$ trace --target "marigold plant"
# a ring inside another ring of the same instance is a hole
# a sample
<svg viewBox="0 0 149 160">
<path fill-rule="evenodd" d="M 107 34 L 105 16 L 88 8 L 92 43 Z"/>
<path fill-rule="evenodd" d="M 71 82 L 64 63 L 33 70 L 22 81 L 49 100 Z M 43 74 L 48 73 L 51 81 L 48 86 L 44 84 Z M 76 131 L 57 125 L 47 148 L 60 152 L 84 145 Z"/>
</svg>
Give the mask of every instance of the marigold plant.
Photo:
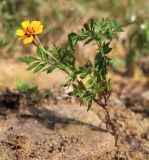
<svg viewBox="0 0 149 160">
<path fill-rule="evenodd" d="M 43 26 L 40 21 L 32 21 L 31 24 L 28 20 L 21 23 L 23 28 L 16 31 L 16 33 L 19 37 L 19 41 L 23 39 L 23 43 L 26 44 L 33 42 L 37 47 L 37 57 L 29 56 L 20 58 L 20 61 L 29 63 L 33 63 L 26 70 L 34 70 L 35 73 L 41 71 L 49 73 L 53 72 L 57 68 L 65 72 L 68 76 L 68 80 L 64 87 L 68 87 L 73 86 L 73 91 L 69 95 L 75 97 L 79 99 L 81 104 L 85 102 L 88 104 L 88 111 L 91 107 L 93 102 L 97 103 L 101 107 L 105 110 L 106 124 L 107 128 L 115 137 L 116 143 L 117 145 L 117 134 L 115 126 L 112 120 L 111 120 L 109 112 L 107 106 L 107 102 L 110 96 L 111 92 L 111 88 L 110 81 L 107 76 L 107 69 L 111 59 L 108 55 L 112 49 L 110 46 L 113 36 L 115 33 L 123 31 L 120 25 L 116 22 L 111 20 L 107 20 L 103 18 L 99 21 L 96 22 L 92 19 L 89 24 L 84 24 L 83 28 L 77 33 L 72 32 L 68 36 L 67 43 L 65 47 L 61 48 L 55 45 L 50 50 L 42 45 L 42 44 L 36 35 L 42 33 L 43 29 Z M 76 63 L 76 46 L 79 41 L 83 41 L 85 46 L 92 41 L 97 47 L 96 54 L 93 62 L 89 61 L 81 66 Z"/>
</svg>

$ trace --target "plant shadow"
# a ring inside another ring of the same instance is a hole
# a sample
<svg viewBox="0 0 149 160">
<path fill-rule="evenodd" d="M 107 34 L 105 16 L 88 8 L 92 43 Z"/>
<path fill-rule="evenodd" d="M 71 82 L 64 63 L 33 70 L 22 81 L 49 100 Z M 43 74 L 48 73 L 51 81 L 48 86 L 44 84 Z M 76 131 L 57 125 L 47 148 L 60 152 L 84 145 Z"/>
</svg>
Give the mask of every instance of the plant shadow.
<svg viewBox="0 0 149 160">
<path fill-rule="evenodd" d="M 30 118 L 32 118 L 36 120 L 47 128 L 51 130 L 55 130 L 57 125 L 57 124 L 61 126 L 59 127 L 64 129 L 70 125 L 83 126 L 88 127 L 90 129 L 95 131 L 108 132 L 108 131 L 99 127 L 97 127 L 91 124 L 79 121 L 79 120 L 73 118 L 69 118 L 64 116 L 62 116 L 58 114 L 54 111 L 46 110 L 48 109 L 37 107 L 39 108 L 32 106 L 30 110 L 31 114 L 31 115 L 26 114 L 22 114 L 18 117 L 25 120 L 26 120 Z"/>
</svg>

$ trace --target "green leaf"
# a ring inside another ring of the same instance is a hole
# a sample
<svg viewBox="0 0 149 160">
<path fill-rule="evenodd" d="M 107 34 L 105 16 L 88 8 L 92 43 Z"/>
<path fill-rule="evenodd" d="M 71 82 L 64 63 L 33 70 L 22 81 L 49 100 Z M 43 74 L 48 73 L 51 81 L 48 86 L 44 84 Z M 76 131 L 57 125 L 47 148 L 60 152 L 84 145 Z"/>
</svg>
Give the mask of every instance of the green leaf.
<svg viewBox="0 0 149 160">
<path fill-rule="evenodd" d="M 114 31 L 117 32 L 123 32 L 125 31 L 121 28 L 118 28 Z"/>
<path fill-rule="evenodd" d="M 56 69 L 57 65 L 51 65 L 51 66 L 43 70 L 43 71 L 47 71 L 47 74 L 50 73 Z"/>
<path fill-rule="evenodd" d="M 45 61 L 47 61 L 48 63 L 49 59 L 49 55 L 45 53 L 44 54 L 43 52 Z"/>
<path fill-rule="evenodd" d="M 92 101 L 92 97 L 88 102 L 88 107 L 87 111 L 89 111 L 92 105 L 93 99 Z"/>
<path fill-rule="evenodd" d="M 83 35 L 79 35 L 78 38 L 79 42 L 80 41 L 84 40 L 89 36 L 85 34 Z"/>
<path fill-rule="evenodd" d="M 90 74 L 91 70 L 86 70 L 86 71 L 81 73 L 80 78 L 82 79 L 86 78 L 87 75 Z"/>
<path fill-rule="evenodd" d="M 112 48 L 109 47 L 110 43 L 110 42 L 107 43 L 103 45 L 103 50 L 104 54 L 109 54 L 107 53 L 111 52 Z"/>
<path fill-rule="evenodd" d="M 69 34 L 68 37 L 68 43 L 73 50 L 74 48 L 74 44 L 77 42 L 75 42 L 77 39 L 77 34 L 73 32 Z"/>
<path fill-rule="evenodd" d="M 87 30 L 85 31 L 90 31 L 89 25 L 85 23 L 84 26 L 84 28 Z"/>
<path fill-rule="evenodd" d="M 43 53 L 40 48 L 41 47 L 37 47 L 36 51 L 37 51 L 38 56 L 42 59 L 42 55 Z"/>
<path fill-rule="evenodd" d="M 59 59 L 59 48 L 55 45 L 54 45 L 51 51 L 52 55 L 56 58 Z"/>
<path fill-rule="evenodd" d="M 72 39 L 77 37 L 77 34 L 73 32 L 69 34 L 68 37 Z"/>
<path fill-rule="evenodd" d="M 92 18 L 90 22 L 91 24 L 90 23 L 91 26 L 91 30 L 94 31 L 94 20 Z"/>
<path fill-rule="evenodd" d="M 96 55 L 95 60 L 95 67 L 98 67 L 99 71 L 102 69 L 103 65 L 103 57 L 101 53 L 99 51 Z"/>
<path fill-rule="evenodd" d="M 33 64 L 27 68 L 27 70 L 31 70 L 36 67 L 41 63 L 39 62 L 37 62 Z"/>
<path fill-rule="evenodd" d="M 28 63 L 31 62 L 38 60 L 38 59 L 32 56 L 24 56 L 26 57 L 19 58 L 19 61 Z"/>
<path fill-rule="evenodd" d="M 76 74 L 72 74 L 70 77 L 70 81 L 75 81 L 77 77 L 77 75 Z"/>
<path fill-rule="evenodd" d="M 108 20 L 107 22 L 110 28 L 114 28 L 118 26 L 118 23 L 117 22 L 112 20 Z"/>
<path fill-rule="evenodd" d="M 84 44 L 85 45 L 89 43 L 95 39 L 91 38 L 87 40 Z"/>
<path fill-rule="evenodd" d="M 38 66 L 37 67 L 34 71 L 34 73 L 35 73 L 41 70 L 46 64 L 44 63 L 42 64 L 41 64 Z"/>
</svg>

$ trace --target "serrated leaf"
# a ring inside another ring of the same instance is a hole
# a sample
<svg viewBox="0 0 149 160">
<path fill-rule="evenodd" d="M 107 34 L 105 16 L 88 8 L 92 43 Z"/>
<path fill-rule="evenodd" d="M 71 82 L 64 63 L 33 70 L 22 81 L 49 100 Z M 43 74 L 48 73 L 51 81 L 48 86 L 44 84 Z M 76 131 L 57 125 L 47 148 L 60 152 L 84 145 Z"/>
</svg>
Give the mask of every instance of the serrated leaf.
<svg viewBox="0 0 149 160">
<path fill-rule="evenodd" d="M 38 59 L 32 56 L 24 56 L 26 57 L 19 58 L 19 61 L 28 63 L 31 62 L 38 60 Z"/>
<path fill-rule="evenodd" d="M 37 62 L 33 64 L 27 68 L 27 70 L 31 70 L 40 64 L 40 62 Z"/>
<path fill-rule="evenodd" d="M 34 70 L 34 74 L 35 73 L 41 70 L 41 69 L 47 64 L 43 63 L 39 65 L 38 65 L 36 69 Z"/>
</svg>

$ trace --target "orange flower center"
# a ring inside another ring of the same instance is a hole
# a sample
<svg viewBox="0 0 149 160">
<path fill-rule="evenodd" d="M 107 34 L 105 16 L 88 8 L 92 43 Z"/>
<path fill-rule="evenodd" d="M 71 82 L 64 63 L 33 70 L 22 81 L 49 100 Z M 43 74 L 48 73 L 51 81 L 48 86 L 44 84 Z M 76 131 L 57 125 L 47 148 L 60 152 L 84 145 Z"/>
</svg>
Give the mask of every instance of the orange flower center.
<svg viewBox="0 0 149 160">
<path fill-rule="evenodd" d="M 29 36 L 35 33 L 35 29 L 32 27 L 26 27 L 28 28 L 24 29 L 25 36 Z"/>
</svg>

